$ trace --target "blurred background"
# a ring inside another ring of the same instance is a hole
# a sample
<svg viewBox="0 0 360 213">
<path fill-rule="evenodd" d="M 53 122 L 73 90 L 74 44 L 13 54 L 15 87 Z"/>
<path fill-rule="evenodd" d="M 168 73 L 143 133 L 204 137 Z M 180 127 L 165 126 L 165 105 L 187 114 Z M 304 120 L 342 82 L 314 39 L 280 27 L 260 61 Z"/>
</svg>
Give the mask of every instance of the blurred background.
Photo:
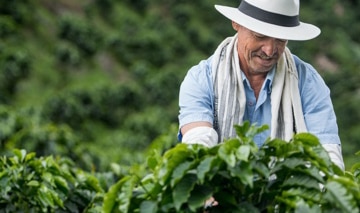
<svg viewBox="0 0 360 213">
<path fill-rule="evenodd" d="M 143 162 L 146 154 L 154 147 L 160 147 L 164 150 L 177 143 L 178 115 L 178 93 L 180 84 L 189 68 L 211 55 L 219 43 L 225 38 L 234 34 L 230 21 L 218 13 L 214 8 L 214 3 L 237 7 L 240 1 L 232 0 L 81 0 L 0 0 L 0 154 L 7 154 L 14 148 L 23 148 L 41 155 L 53 155 L 66 156 L 72 159 L 82 168 L 94 171 L 106 171 L 113 162 L 123 165 L 130 165 Z M 330 88 L 333 102 L 337 116 L 346 169 L 350 169 L 354 163 L 360 162 L 360 157 L 355 155 L 360 149 L 360 12 L 360 0 L 301 0 L 301 21 L 313 23 L 322 29 L 322 34 L 314 40 L 303 42 L 290 42 L 288 46 L 297 55 L 314 66 L 323 77 Z"/>
</svg>

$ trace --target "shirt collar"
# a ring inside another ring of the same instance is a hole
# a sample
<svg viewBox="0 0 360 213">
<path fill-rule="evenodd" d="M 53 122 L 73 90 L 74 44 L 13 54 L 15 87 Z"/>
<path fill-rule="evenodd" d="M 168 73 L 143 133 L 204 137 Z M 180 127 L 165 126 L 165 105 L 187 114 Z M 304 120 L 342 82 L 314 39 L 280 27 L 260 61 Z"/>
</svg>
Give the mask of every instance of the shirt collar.
<svg viewBox="0 0 360 213">
<path fill-rule="evenodd" d="M 270 94 L 271 90 L 273 81 L 275 74 L 276 66 L 274 66 L 268 73 L 264 82 L 265 83 L 263 87 L 263 89 L 268 91 Z M 249 81 L 248 80 L 246 76 L 243 71 L 241 71 L 241 75 L 244 83 L 246 82 L 246 84 L 250 87 Z"/>
</svg>

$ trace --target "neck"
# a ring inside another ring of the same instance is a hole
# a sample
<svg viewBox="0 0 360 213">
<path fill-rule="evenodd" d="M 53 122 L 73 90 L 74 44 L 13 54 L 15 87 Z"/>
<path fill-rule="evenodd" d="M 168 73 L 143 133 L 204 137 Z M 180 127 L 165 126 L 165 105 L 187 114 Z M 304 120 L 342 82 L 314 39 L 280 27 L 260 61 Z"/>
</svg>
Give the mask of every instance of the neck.
<svg viewBox="0 0 360 213">
<path fill-rule="evenodd" d="M 261 89 L 264 82 L 266 78 L 268 72 L 262 73 L 254 73 L 246 71 L 243 71 L 249 82 L 252 89 L 253 89 L 256 100 L 257 100 Z"/>
</svg>

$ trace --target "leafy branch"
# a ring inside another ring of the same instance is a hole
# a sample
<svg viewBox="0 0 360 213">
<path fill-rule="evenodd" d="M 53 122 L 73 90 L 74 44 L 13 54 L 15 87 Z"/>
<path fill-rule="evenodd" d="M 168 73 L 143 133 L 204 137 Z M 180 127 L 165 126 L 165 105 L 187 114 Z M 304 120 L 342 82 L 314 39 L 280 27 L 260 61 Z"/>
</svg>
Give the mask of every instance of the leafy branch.
<svg viewBox="0 0 360 213">
<path fill-rule="evenodd" d="M 212 208 L 211 212 L 325 212 L 329 211 L 348 212 L 359 212 L 360 195 L 358 178 L 348 173 L 345 173 L 332 162 L 316 137 L 308 133 L 296 134 L 290 142 L 276 139 L 266 141 L 264 146 L 258 148 L 253 140 L 254 136 L 267 128 L 266 126 L 258 127 L 245 123 L 241 126 L 235 126 L 238 137 L 229 140 L 214 147 L 209 148 L 198 145 L 179 144 L 166 152 L 163 156 L 150 156 L 148 161 L 151 172 L 142 179 L 137 181 L 130 176 L 121 179 L 105 196 L 103 208 L 104 212 L 139 212 L 144 213 L 167 212 L 203 212 L 203 204 L 208 198 L 214 197 L 220 204 Z"/>
</svg>

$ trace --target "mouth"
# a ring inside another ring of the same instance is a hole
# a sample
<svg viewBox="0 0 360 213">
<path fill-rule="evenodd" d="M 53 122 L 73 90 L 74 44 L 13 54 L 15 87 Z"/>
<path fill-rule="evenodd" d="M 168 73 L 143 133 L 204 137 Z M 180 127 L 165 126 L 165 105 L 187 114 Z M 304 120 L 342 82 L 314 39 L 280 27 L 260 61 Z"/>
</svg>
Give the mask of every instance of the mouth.
<svg viewBox="0 0 360 213">
<path fill-rule="evenodd" d="M 271 66 L 275 63 L 273 62 L 277 59 L 274 57 L 272 57 L 264 55 L 257 55 L 257 58 L 260 60 L 258 60 L 261 65 L 267 67 Z"/>
<path fill-rule="evenodd" d="M 264 55 L 259 55 L 261 56 L 257 56 L 264 60 L 268 60 L 272 59 L 272 57 Z"/>
</svg>

